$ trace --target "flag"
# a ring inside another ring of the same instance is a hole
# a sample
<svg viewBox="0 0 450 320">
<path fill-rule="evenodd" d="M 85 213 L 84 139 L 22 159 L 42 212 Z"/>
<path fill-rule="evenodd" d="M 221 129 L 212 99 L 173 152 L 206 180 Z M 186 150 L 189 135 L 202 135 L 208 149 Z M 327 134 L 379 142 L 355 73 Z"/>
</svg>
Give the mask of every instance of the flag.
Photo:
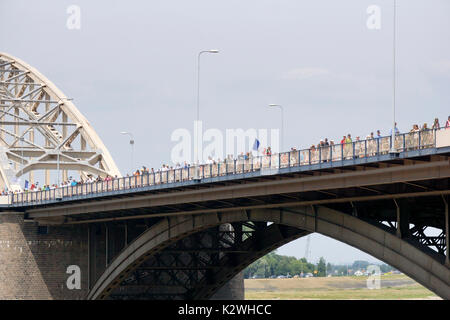
<svg viewBox="0 0 450 320">
<path fill-rule="evenodd" d="M 25 190 L 28 189 L 29 181 L 27 180 L 25 180 L 24 190 L 25 188 Z"/>
<path fill-rule="evenodd" d="M 253 149 L 254 151 L 258 151 L 260 144 L 259 140 L 255 138 L 254 145 L 253 144 Z"/>
</svg>

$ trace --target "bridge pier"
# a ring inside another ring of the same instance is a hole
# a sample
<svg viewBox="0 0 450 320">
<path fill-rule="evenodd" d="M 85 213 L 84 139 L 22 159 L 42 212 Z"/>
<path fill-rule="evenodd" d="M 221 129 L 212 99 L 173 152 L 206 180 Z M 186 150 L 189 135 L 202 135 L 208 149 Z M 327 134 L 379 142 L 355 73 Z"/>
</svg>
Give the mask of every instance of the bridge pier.
<svg viewBox="0 0 450 320">
<path fill-rule="evenodd" d="M 244 283 L 243 270 L 228 282 L 212 296 L 210 300 L 245 300 L 245 292 Z"/>
<path fill-rule="evenodd" d="M 23 214 L 15 213 L 0 212 L 0 299 L 24 299 L 28 300 L 35 299 L 45 300 L 52 299 L 84 299 L 88 293 L 87 282 L 87 227 L 83 226 L 75 228 L 71 227 L 49 226 L 39 226 L 34 222 L 24 221 Z M 68 289 L 67 281 L 73 273 L 67 267 L 76 265 L 80 271 L 81 289 Z"/>
</svg>

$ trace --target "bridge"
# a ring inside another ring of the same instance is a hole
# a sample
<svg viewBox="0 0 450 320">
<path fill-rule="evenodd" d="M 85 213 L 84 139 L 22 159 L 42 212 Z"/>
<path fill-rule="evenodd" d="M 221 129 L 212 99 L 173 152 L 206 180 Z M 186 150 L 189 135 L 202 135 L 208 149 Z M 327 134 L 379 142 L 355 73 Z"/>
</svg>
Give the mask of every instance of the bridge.
<svg viewBox="0 0 450 320">
<path fill-rule="evenodd" d="M 2 176 L 5 184 L 14 185 L 8 177 L 19 177 L 38 168 L 49 170 L 58 170 L 60 149 L 66 158 L 63 170 L 78 170 L 81 176 L 91 174 L 116 177 L 97 182 L 37 191 L 18 190 L 4 197 L 0 215 L 0 274 L 3 278 L 0 287 L 0 296 L 5 298 L 104 299 L 205 299 L 221 297 L 242 297 L 242 284 L 237 276 L 247 266 L 258 258 L 295 239 L 316 232 L 353 246 L 395 267 L 445 299 L 450 299 L 449 226 L 450 129 L 420 131 L 384 137 L 314 149 L 300 150 L 248 158 L 229 159 L 216 163 L 142 174 L 138 176 L 121 177 L 105 147 L 92 130 L 83 130 L 88 124 L 70 101 L 61 101 L 62 94 L 35 70 L 11 56 L 0 54 L 0 71 L 13 69 L 8 76 L 0 75 L 0 103 L 4 117 L 9 116 L 14 118 L 1 126 L 12 125 L 12 142 L 3 141 L 5 153 L 4 158 L 16 162 Z M 78 149 L 63 132 L 45 137 L 40 148 L 32 145 L 22 151 L 16 146 L 22 135 L 17 124 L 23 122 L 40 132 L 52 131 L 59 126 L 57 117 L 44 117 L 34 106 L 47 104 L 51 101 L 62 114 L 77 115 L 71 118 L 82 138 L 91 144 L 80 143 Z M 74 290 L 67 287 L 68 266 L 77 266 L 81 272 L 81 285 Z M 39 82 L 42 88 L 25 97 L 26 92 L 10 90 L 14 81 L 38 88 Z M 45 100 L 37 99 L 34 95 L 45 97 L 49 88 L 53 90 Z M 36 160 L 37 151 L 30 151 L 34 147 L 42 151 Z M 25 109 L 27 116 L 16 116 Z M 10 74 L 31 78 L 23 79 Z"/>
</svg>

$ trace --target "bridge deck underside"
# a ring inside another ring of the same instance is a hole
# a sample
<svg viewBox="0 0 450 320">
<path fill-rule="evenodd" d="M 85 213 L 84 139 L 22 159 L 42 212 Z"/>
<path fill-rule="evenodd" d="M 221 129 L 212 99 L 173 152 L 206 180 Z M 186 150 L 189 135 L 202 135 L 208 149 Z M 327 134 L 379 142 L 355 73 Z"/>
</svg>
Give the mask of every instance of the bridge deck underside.
<svg viewBox="0 0 450 320">
<path fill-rule="evenodd" d="M 375 215 L 386 220 L 396 221 L 396 209 L 395 204 L 392 199 L 368 200 L 358 202 L 358 198 L 362 198 L 383 195 L 394 195 L 409 194 L 424 191 L 418 187 L 401 184 L 373 186 L 371 191 L 365 189 L 357 188 L 349 188 L 344 190 L 338 189 L 334 189 L 323 191 L 316 191 L 273 195 L 253 197 L 250 198 L 246 197 L 216 201 L 209 201 L 183 204 L 177 205 L 169 205 L 145 208 L 136 208 L 125 210 L 118 210 L 96 213 L 79 214 L 73 217 L 68 215 L 72 222 L 82 221 L 84 222 L 92 220 L 94 222 L 99 219 L 106 221 L 112 219 L 117 220 L 117 218 L 139 218 L 143 216 L 161 216 L 167 214 L 176 214 L 180 212 L 187 213 L 192 211 L 197 212 L 200 210 L 210 210 L 219 211 L 243 207 L 280 206 L 287 205 L 293 202 L 312 202 L 325 203 L 330 200 L 329 206 L 333 206 L 334 199 L 350 198 L 355 200 L 339 205 L 334 203 L 334 205 L 340 208 L 349 206 L 351 202 L 357 203 L 362 215 L 372 217 Z M 442 206 L 442 200 L 438 197 L 430 196 L 419 201 L 409 200 L 417 205 L 411 204 L 414 208 L 413 219 L 426 219 L 431 218 L 430 223 L 436 227 L 440 225 L 437 220 L 437 216 L 443 217 L 442 207 L 439 212 L 434 212 L 434 207 Z M 429 186 L 432 191 L 448 190 L 449 179 L 443 179 L 439 181 L 434 180 L 432 184 L 427 181 L 417 182 L 424 186 Z"/>
</svg>

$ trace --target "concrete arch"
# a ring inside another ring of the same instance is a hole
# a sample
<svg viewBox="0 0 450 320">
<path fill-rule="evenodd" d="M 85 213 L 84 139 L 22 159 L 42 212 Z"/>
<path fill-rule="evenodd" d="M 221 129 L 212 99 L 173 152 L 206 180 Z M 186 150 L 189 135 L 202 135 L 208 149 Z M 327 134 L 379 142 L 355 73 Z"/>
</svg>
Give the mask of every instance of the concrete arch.
<svg viewBox="0 0 450 320">
<path fill-rule="evenodd" d="M 162 220 L 145 232 L 121 252 L 112 262 L 95 284 L 88 295 L 88 299 L 101 299 L 106 298 L 113 288 L 119 285 L 124 278 L 147 259 L 171 243 L 189 235 L 211 227 L 227 223 L 247 221 L 262 222 L 271 222 L 278 225 L 283 225 L 306 231 L 305 233 L 316 232 L 340 241 L 359 249 L 395 267 L 440 296 L 446 299 L 450 299 L 450 270 L 446 265 L 406 241 L 387 231 L 353 216 L 325 207 L 296 207 L 288 210 L 260 209 L 249 211 L 237 211 L 191 216 L 178 216 Z M 234 274 L 229 274 L 228 278 Z"/>
<path fill-rule="evenodd" d="M 0 108 L 2 112 L 0 119 L 2 123 L 0 130 L 0 159 L 3 163 L 0 167 L 0 186 L 12 187 L 15 179 L 28 172 L 36 170 L 53 170 L 57 168 L 56 159 L 56 151 L 60 150 L 60 161 L 59 167 L 63 170 L 79 170 L 85 177 L 88 173 L 104 176 L 108 174 L 112 176 L 120 176 L 119 170 L 106 147 L 90 123 L 76 107 L 71 100 L 48 79 L 36 69 L 14 56 L 0 52 Z M 14 168 L 5 168 L 6 159 L 14 164 Z M 81 147 L 74 147 L 74 143 L 79 143 Z M 17 170 L 19 163 L 23 168 Z"/>
</svg>

